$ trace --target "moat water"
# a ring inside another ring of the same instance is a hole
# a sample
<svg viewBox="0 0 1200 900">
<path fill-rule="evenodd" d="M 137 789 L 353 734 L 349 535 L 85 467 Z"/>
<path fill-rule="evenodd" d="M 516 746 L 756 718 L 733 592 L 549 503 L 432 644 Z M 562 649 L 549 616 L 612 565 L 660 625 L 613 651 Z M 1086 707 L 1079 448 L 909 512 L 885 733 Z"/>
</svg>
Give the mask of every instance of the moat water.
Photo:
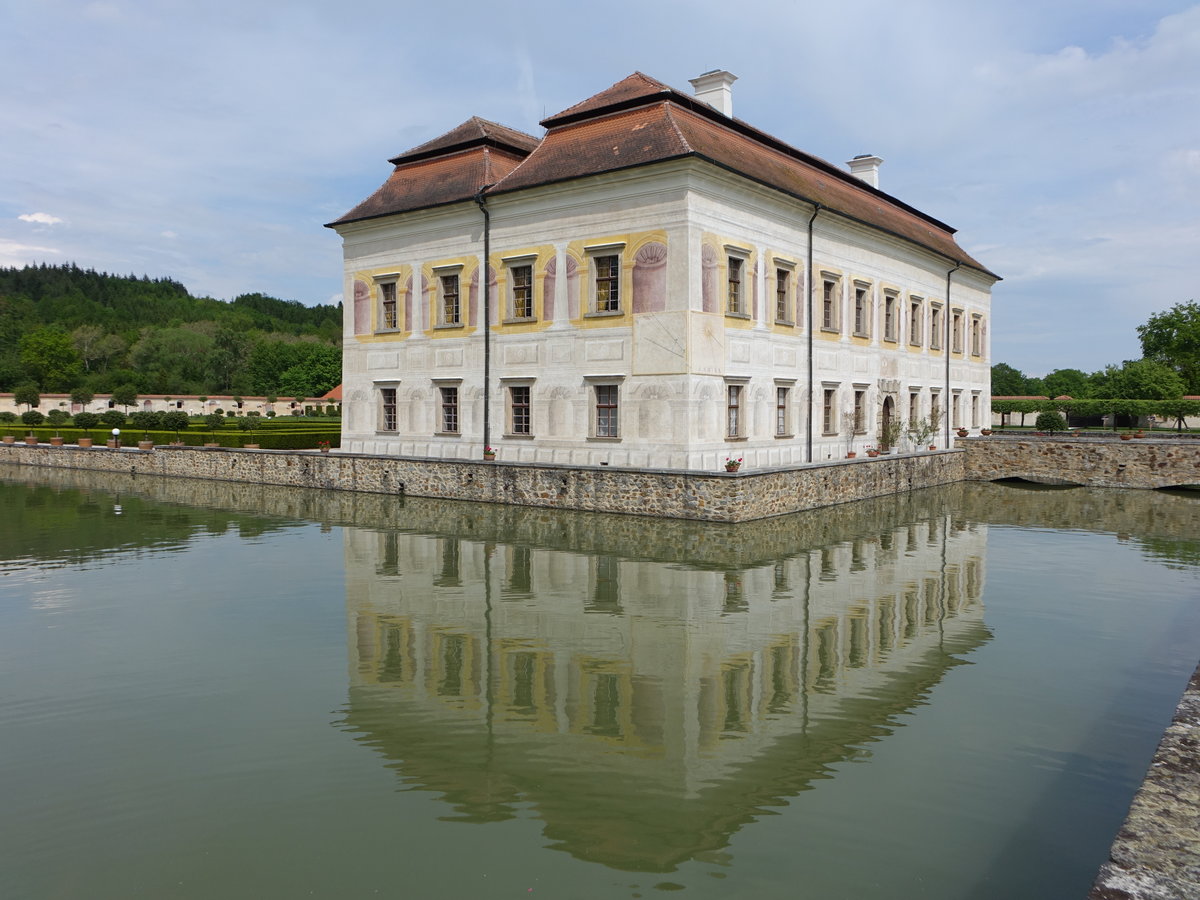
<svg viewBox="0 0 1200 900">
<path fill-rule="evenodd" d="M 1200 495 L 959 485 L 734 527 L 205 482 L 0 470 L 0 895 L 6 898 L 623 897 L 1004 898 L 1085 896 L 1191 672 L 1200 648 Z"/>
</svg>

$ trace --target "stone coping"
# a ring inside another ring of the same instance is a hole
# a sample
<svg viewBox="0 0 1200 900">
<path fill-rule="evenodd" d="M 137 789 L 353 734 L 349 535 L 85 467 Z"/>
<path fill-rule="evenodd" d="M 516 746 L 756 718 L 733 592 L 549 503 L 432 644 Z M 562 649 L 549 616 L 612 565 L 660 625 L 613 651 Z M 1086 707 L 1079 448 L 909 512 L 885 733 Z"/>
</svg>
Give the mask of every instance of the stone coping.
<svg viewBox="0 0 1200 900">
<path fill-rule="evenodd" d="M 1143 783 L 1112 846 L 1109 861 L 1102 866 L 1089 895 L 1089 900 L 1182 900 L 1200 897 L 1200 667 L 1194 672 L 1154 756 Z"/>
</svg>

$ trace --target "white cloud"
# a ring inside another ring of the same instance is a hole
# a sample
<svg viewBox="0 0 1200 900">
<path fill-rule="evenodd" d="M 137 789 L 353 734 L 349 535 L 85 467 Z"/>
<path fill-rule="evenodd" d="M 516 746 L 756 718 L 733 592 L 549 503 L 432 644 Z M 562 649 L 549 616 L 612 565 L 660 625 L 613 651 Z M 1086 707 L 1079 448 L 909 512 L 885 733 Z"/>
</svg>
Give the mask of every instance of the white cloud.
<svg viewBox="0 0 1200 900">
<path fill-rule="evenodd" d="M 62 251 L 56 248 L 24 244 L 8 239 L 0 238 L 0 265 L 8 267 L 15 267 L 27 265 L 41 260 L 47 254 L 62 256 Z"/>
<path fill-rule="evenodd" d="M 30 214 L 20 214 L 17 218 L 22 221 L 49 226 L 62 223 L 64 219 L 42 212 L 38 212 Z"/>
<path fill-rule="evenodd" d="M 161 237 L 171 240 L 178 238 L 178 234 L 176 232 L 169 230 L 161 232 Z"/>
</svg>

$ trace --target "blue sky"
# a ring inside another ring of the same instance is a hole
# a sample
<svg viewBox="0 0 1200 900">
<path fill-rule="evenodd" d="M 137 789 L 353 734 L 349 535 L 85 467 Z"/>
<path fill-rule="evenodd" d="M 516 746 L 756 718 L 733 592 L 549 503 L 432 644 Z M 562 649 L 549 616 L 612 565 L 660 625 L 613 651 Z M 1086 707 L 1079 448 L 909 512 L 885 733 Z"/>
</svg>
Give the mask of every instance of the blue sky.
<svg viewBox="0 0 1200 900">
<path fill-rule="evenodd" d="M 252 290 L 313 304 L 341 296 L 340 241 L 323 226 L 372 192 L 389 174 L 388 158 L 477 115 L 540 135 L 539 121 L 638 70 L 687 91 L 689 78 L 715 67 L 735 73 L 734 114 L 802 149 L 839 164 L 861 152 L 882 156 L 881 188 L 959 229 L 959 243 L 1004 277 L 993 295 L 993 357 L 1036 375 L 1060 366 L 1092 370 L 1141 355 L 1134 328 L 1151 314 L 1200 295 L 1200 3 L 1121 0 L 859 2 L 839 5 L 811 2 L 609 2 L 601 7 L 539 2 L 510 4 L 229 0 L 0 0 L 0 265 L 71 262 L 112 272 L 177 277 L 193 292 L 227 299 Z"/>
</svg>

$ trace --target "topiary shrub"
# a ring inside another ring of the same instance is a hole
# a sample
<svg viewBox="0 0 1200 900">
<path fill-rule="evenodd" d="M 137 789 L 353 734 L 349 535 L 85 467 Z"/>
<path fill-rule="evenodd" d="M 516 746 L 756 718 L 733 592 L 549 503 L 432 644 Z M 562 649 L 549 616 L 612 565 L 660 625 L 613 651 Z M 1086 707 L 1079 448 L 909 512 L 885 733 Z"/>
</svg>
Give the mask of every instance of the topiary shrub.
<svg viewBox="0 0 1200 900">
<path fill-rule="evenodd" d="M 90 436 L 90 431 L 99 424 L 101 417 L 97 414 L 85 411 L 78 413 L 74 416 L 74 425 L 84 431 L 85 435 Z"/>
<path fill-rule="evenodd" d="M 1035 422 L 1035 426 L 1036 430 L 1050 433 L 1059 432 L 1067 430 L 1067 424 L 1061 413 L 1054 411 L 1045 411 L 1039 414 Z"/>
<path fill-rule="evenodd" d="M 45 420 L 45 416 L 38 410 L 31 409 L 21 414 L 21 419 L 24 424 L 31 427 L 41 425 Z"/>
<path fill-rule="evenodd" d="M 126 414 L 122 411 L 114 409 L 110 409 L 100 415 L 100 421 L 106 426 L 110 428 L 114 427 L 119 428 L 124 427 L 126 423 Z"/>
<path fill-rule="evenodd" d="M 49 424 L 56 427 L 61 427 L 70 419 L 70 415 L 64 410 L 55 408 L 49 411 L 46 415 Z"/>
<path fill-rule="evenodd" d="M 0 423 L 5 423 L 7 424 L 14 423 L 19 419 L 16 413 L 9 411 L 0 412 Z"/>
</svg>

